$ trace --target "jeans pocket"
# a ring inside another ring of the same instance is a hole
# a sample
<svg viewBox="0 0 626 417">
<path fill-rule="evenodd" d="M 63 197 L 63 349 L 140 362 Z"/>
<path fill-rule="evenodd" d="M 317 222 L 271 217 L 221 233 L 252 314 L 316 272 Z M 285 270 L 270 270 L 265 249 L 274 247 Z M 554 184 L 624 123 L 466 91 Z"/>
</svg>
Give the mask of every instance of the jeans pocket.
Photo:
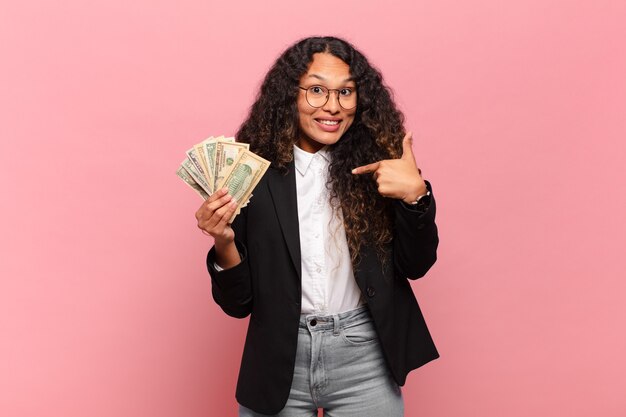
<svg viewBox="0 0 626 417">
<path fill-rule="evenodd" d="M 374 343 L 378 340 L 378 335 L 371 321 L 356 325 L 345 327 L 341 330 L 341 335 L 343 340 L 349 344 L 352 345 L 362 346 Z"/>
</svg>

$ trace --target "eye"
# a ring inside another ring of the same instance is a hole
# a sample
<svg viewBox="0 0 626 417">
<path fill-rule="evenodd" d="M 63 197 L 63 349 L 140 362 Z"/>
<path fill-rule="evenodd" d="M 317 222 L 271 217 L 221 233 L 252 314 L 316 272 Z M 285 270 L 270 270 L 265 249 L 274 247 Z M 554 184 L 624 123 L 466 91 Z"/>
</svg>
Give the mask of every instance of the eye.
<svg viewBox="0 0 626 417">
<path fill-rule="evenodd" d="M 321 86 L 310 86 L 308 90 L 310 94 L 312 94 L 316 96 L 323 96 L 327 94 L 327 92 L 325 88 Z"/>
<path fill-rule="evenodd" d="M 342 97 L 348 97 L 352 95 L 353 94 L 353 90 L 349 88 L 344 88 L 340 90 L 339 93 Z"/>
</svg>

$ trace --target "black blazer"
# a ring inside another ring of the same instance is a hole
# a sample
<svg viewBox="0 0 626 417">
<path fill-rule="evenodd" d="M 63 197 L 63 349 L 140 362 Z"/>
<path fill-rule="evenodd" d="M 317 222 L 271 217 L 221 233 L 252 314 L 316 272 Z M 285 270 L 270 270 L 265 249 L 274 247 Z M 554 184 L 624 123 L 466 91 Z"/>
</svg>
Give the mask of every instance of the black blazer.
<svg viewBox="0 0 626 417">
<path fill-rule="evenodd" d="M 219 272 L 214 269 L 215 255 L 213 247 L 207 257 L 207 266 L 212 279 L 212 294 L 215 301 L 230 316 L 241 318 L 251 315 L 245 343 L 236 394 L 239 403 L 259 413 L 276 414 L 283 408 L 288 398 L 293 377 L 301 304 L 301 261 L 294 167 L 292 162 L 286 175 L 271 167 L 256 188 L 249 204 L 234 221 L 235 241 L 243 261 L 236 266 Z M 364 244 L 360 254 L 361 262 L 355 267 L 354 275 L 358 285 L 367 300 L 387 363 L 396 382 L 403 386 L 408 372 L 438 357 L 438 353 L 434 345 L 408 280 L 423 277 L 435 261 L 438 237 L 435 221 L 435 203 L 433 197 L 428 210 L 423 214 L 412 210 L 398 200 L 394 203 L 395 219 L 391 261 L 382 266 L 374 247 Z"/>
</svg>

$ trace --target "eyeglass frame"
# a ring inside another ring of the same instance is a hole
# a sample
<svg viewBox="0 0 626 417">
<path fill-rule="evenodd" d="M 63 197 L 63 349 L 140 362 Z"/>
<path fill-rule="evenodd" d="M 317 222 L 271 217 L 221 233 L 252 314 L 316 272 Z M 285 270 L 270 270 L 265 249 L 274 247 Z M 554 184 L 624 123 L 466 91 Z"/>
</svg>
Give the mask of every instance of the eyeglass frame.
<svg viewBox="0 0 626 417">
<path fill-rule="evenodd" d="M 346 87 L 339 89 L 328 89 L 327 87 L 319 85 L 313 85 L 307 88 L 300 86 L 298 88 L 305 91 L 305 98 L 307 102 L 311 107 L 316 108 L 321 108 L 325 106 L 328 102 L 330 97 L 330 92 L 337 92 L 337 99 L 339 104 L 342 109 L 347 110 L 351 110 L 357 107 L 358 99 L 353 107 L 348 108 L 344 107 L 341 103 L 340 95 L 340 91 L 345 88 L 350 89 L 355 95 L 357 92 L 355 88 L 350 88 Z M 318 106 L 313 106 L 308 99 L 308 90 L 314 87 L 319 87 L 323 88 L 327 90 L 326 99 L 322 105 Z"/>
</svg>

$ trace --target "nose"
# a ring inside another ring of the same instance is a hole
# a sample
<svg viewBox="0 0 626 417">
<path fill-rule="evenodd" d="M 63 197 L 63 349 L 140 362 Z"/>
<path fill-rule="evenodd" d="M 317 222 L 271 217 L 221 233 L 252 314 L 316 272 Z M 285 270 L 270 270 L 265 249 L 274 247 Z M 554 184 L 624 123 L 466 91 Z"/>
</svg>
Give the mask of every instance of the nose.
<svg viewBox="0 0 626 417">
<path fill-rule="evenodd" d="M 341 109 L 341 107 L 339 103 L 339 91 L 335 90 L 331 90 L 330 92 L 329 90 L 329 95 L 328 99 L 326 103 L 323 107 L 323 109 L 331 113 L 331 114 L 335 114 L 339 112 Z"/>
</svg>

